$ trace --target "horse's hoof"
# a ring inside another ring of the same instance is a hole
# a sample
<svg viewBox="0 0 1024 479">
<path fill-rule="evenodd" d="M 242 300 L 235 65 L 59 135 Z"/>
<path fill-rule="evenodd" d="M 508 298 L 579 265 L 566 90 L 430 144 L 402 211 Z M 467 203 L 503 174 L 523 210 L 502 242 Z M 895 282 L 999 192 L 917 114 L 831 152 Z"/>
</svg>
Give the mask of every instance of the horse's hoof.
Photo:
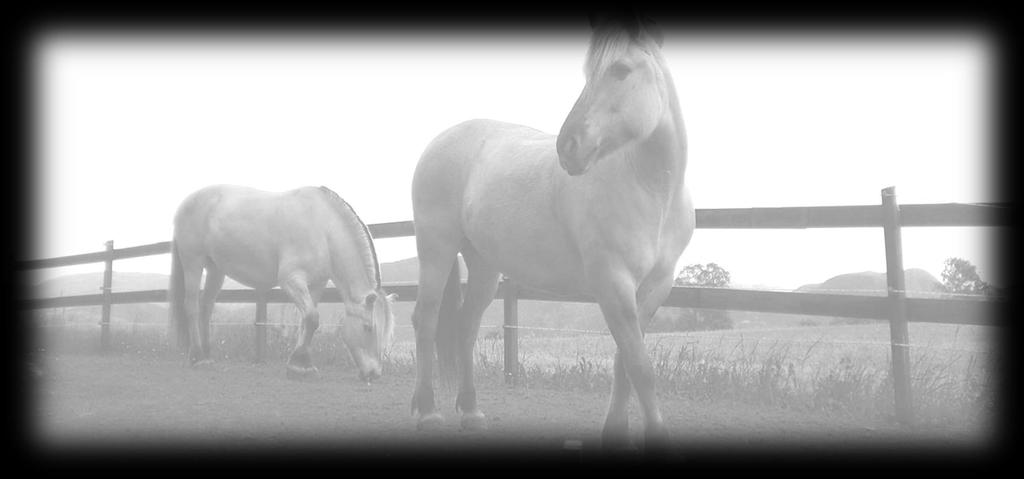
<svg viewBox="0 0 1024 479">
<path fill-rule="evenodd" d="M 286 369 L 286 377 L 291 380 L 304 381 L 314 380 L 319 378 L 319 372 L 317 368 L 313 366 L 307 367 L 303 367 L 292 365 L 288 365 Z"/>
<path fill-rule="evenodd" d="M 637 448 L 627 436 L 621 435 L 609 436 L 607 435 L 602 437 L 601 446 L 602 450 L 612 453 L 632 454 L 638 452 Z"/>
<path fill-rule="evenodd" d="M 646 460 L 660 460 L 667 459 L 670 455 L 671 446 L 668 434 L 662 430 L 661 432 L 646 435 L 644 442 L 644 449 L 643 453 Z"/>
<path fill-rule="evenodd" d="M 461 420 L 461 426 L 462 430 L 473 431 L 478 431 L 486 428 L 486 418 L 484 414 L 478 410 L 472 412 L 464 413 Z"/>
<path fill-rule="evenodd" d="M 435 412 L 421 416 L 417 422 L 417 430 L 423 431 L 424 430 L 434 430 L 440 428 L 443 424 L 444 420 L 440 413 Z"/>
</svg>

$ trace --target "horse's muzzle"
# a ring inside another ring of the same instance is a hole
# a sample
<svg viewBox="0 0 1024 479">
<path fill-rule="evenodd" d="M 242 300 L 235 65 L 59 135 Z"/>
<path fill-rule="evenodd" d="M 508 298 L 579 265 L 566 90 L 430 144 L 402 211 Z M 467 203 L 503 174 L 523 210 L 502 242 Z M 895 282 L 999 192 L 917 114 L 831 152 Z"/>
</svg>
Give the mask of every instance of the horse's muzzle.
<svg viewBox="0 0 1024 479">
<path fill-rule="evenodd" d="M 563 156 L 559 154 L 559 165 L 571 176 L 579 176 L 586 172 L 589 168 L 590 162 L 583 160 L 568 160 Z"/>
<path fill-rule="evenodd" d="M 584 148 L 578 135 L 563 133 L 556 141 L 556 150 L 558 157 L 560 166 L 571 176 L 577 176 L 583 174 L 589 169 L 595 152 L 593 148 Z"/>
</svg>

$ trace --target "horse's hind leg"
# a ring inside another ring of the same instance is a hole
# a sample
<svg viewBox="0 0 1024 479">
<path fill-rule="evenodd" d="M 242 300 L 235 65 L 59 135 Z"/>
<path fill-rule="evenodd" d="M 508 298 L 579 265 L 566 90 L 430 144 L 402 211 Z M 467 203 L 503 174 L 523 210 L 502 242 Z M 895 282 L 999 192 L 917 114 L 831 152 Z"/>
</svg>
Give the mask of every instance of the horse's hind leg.
<svg viewBox="0 0 1024 479">
<path fill-rule="evenodd" d="M 188 352 L 188 363 L 194 367 L 210 363 L 209 358 L 203 354 L 201 329 L 199 325 L 199 292 L 203 269 L 202 263 L 197 260 L 189 261 L 183 257 L 182 262 L 183 298 L 183 308 L 184 318 L 188 326 L 189 345 Z"/>
<path fill-rule="evenodd" d="M 287 377 L 294 379 L 304 378 L 317 375 L 318 371 L 312 363 L 308 348 L 314 332 L 319 327 L 319 315 L 305 276 L 301 274 L 292 274 L 281 285 L 283 290 L 287 293 L 299 310 L 301 317 L 300 333 L 298 341 L 288 360 L 287 367 Z"/>
<path fill-rule="evenodd" d="M 417 298 L 412 317 L 416 338 L 417 381 L 412 400 L 412 411 L 419 414 L 417 425 L 418 429 L 435 427 L 443 423 L 443 418 L 436 410 L 433 385 L 433 367 L 436 351 L 435 343 L 442 300 L 449 275 L 457 258 L 458 242 L 441 240 L 424 229 L 417 232 L 417 247 L 420 266 Z"/>
<path fill-rule="evenodd" d="M 209 343 L 210 329 L 210 323 L 214 306 L 218 295 L 223 285 L 225 277 L 224 273 L 209 261 L 206 266 L 206 277 L 202 296 L 201 297 L 199 311 L 199 327 L 201 351 L 204 358 L 208 360 L 211 356 Z"/>
<path fill-rule="evenodd" d="M 493 300 L 498 286 L 499 272 L 487 265 L 472 247 L 465 247 L 462 252 L 468 271 L 468 280 L 467 289 L 459 315 L 459 324 L 460 341 L 457 347 L 459 369 L 461 374 L 458 395 L 456 401 L 456 409 L 462 411 L 461 428 L 472 430 L 485 428 L 485 416 L 477 406 L 473 372 L 473 354 L 483 313 Z"/>
</svg>

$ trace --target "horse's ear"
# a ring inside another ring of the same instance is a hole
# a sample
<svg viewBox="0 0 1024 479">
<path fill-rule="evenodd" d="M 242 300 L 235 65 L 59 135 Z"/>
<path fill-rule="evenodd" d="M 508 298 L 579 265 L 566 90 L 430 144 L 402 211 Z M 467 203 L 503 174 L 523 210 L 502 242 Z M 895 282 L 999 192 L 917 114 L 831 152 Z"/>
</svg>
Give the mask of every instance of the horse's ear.
<svg viewBox="0 0 1024 479">
<path fill-rule="evenodd" d="M 659 47 L 663 46 L 664 35 L 662 30 L 658 24 L 648 17 L 644 16 L 640 18 L 644 31 L 646 31 L 649 36 L 653 38 Z"/>
<path fill-rule="evenodd" d="M 634 40 L 638 39 L 641 33 L 645 32 L 654 39 L 660 47 L 663 42 L 663 34 L 660 28 L 651 18 L 629 7 L 611 11 L 591 11 L 588 16 L 591 29 L 595 29 L 610 21 L 614 21 L 620 24 L 629 34 L 630 38 Z"/>
<path fill-rule="evenodd" d="M 637 40 L 643 32 L 645 33 L 655 41 L 660 48 L 663 43 L 663 32 L 653 19 L 641 13 L 630 11 L 628 16 L 624 20 L 624 25 L 633 40 Z"/>
<path fill-rule="evenodd" d="M 639 17 L 638 17 L 630 11 L 623 14 L 621 18 L 622 25 L 627 31 L 632 40 L 637 40 L 642 32 L 643 26 Z"/>
<path fill-rule="evenodd" d="M 618 23 L 625 27 L 630 33 L 631 37 L 635 38 L 637 31 L 634 27 L 630 25 L 633 15 L 631 9 L 618 8 L 620 9 L 601 9 L 591 10 L 588 14 L 588 18 L 591 29 L 595 30 L 609 23 L 613 22 Z"/>
<path fill-rule="evenodd" d="M 395 293 L 391 293 L 386 295 L 386 299 L 390 302 L 394 302 L 398 300 L 399 296 Z"/>
</svg>

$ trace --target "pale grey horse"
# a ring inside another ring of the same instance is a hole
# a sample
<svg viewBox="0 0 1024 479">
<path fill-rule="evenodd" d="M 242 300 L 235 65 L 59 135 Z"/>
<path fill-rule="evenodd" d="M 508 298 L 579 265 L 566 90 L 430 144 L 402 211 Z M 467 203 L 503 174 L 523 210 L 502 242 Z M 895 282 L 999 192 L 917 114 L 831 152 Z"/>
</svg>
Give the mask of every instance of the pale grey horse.
<svg viewBox="0 0 1024 479">
<path fill-rule="evenodd" d="M 176 324 L 180 343 L 187 348 L 190 365 L 210 363 L 209 325 L 215 301 L 226 275 L 262 294 L 279 285 L 298 307 L 302 318 L 299 337 L 288 361 L 288 377 L 317 376 L 308 348 L 320 321 L 316 304 L 330 279 L 346 304 L 341 336 L 357 366 L 359 378 L 368 381 L 381 376 L 383 355 L 393 336 L 392 295 L 387 295 L 382 287 L 379 266 L 370 232 L 351 206 L 326 187 L 306 187 L 284 192 L 268 192 L 242 186 L 214 185 L 195 191 L 183 201 L 175 214 L 172 248 L 172 272 L 169 291 L 172 321 Z M 205 284 L 200 297 L 200 279 L 205 268 Z"/>
<path fill-rule="evenodd" d="M 644 327 L 671 291 L 677 261 L 692 236 L 695 225 L 694 208 L 685 184 L 687 142 L 675 88 L 661 51 L 661 32 L 646 20 L 614 17 L 595 21 L 585 64 L 586 84 L 557 137 L 528 127 L 491 120 L 472 120 L 454 126 L 440 134 L 425 148 L 414 174 L 412 196 L 420 270 L 418 295 L 414 311 L 418 376 L 412 403 L 420 428 L 437 426 L 444 420 L 435 407 L 432 373 L 436 353 L 442 378 L 459 379 L 456 411 L 461 411 L 463 428 L 485 427 L 485 417 L 477 405 L 472 368 L 474 347 L 482 314 L 493 299 L 502 273 L 521 285 L 557 293 L 588 295 L 598 302 L 618 349 L 614 361 L 614 383 L 602 434 L 604 448 L 629 447 L 627 405 L 635 388 L 645 421 L 645 448 L 667 446 L 668 436 L 656 399 L 653 368 L 643 343 Z M 460 297 L 457 254 L 461 252 L 469 272 L 465 298 Z"/>
</svg>

